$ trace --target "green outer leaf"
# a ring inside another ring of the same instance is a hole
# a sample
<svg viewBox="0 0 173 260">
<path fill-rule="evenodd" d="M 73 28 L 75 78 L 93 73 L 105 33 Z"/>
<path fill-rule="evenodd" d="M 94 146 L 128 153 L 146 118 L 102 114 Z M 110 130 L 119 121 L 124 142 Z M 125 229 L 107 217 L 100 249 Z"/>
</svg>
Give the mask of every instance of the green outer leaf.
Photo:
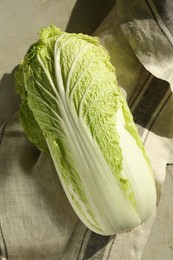
<svg viewBox="0 0 173 260">
<path fill-rule="evenodd" d="M 16 89 L 16 93 L 20 95 L 21 99 L 20 109 L 19 112 L 19 118 L 22 125 L 29 140 L 36 145 L 39 149 L 39 150 L 49 153 L 49 152 L 45 138 L 42 131 L 34 117 L 34 116 L 31 110 L 28 105 L 27 100 L 27 92 L 25 88 L 26 85 L 25 82 L 23 70 L 23 64 L 22 62 L 19 66 L 19 67 L 15 74 Z"/>
</svg>

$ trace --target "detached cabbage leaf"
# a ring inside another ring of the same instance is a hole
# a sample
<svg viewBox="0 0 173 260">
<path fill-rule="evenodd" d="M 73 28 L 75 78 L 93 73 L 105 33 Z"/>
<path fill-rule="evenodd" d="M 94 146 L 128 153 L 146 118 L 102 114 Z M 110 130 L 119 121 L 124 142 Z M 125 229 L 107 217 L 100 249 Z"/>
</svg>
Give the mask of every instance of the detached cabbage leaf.
<svg viewBox="0 0 173 260">
<path fill-rule="evenodd" d="M 99 42 L 98 38 L 80 34 L 68 34 L 53 26 L 41 30 L 39 41 L 30 47 L 16 74 L 16 91 L 21 97 L 21 104 L 19 114 L 22 125 L 30 141 L 36 144 L 39 149 L 46 152 L 51 156 L 65 192 L 72 206 L 79 217 L 90 229 L 100 234 L 109 235 L 130 230 L 143 222 L 150 217 L 155 208 L 156 200 L 155 184 L 149 163 L 131 114 L 124 98 L 121 93 L 116 81 L 115 70 L 109 60 L 109 55 Z"/>
</svg>

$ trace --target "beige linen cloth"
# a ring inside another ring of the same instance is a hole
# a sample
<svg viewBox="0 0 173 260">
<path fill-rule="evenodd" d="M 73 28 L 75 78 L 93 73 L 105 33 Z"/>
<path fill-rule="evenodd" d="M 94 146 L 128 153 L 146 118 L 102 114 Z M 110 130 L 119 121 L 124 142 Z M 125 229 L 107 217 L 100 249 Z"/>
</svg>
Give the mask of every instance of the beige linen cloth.
<svg viewBox="0 0 173 260">
<path fill-rule="evenodd" d="M 161 195 L 161 188 L 164 182 L 166 173 L 166 167 L 169 163 L 168 170 L 168 180 L 165 185 L 170 185 L 172 179 L 171 175 L 173 160 L 173 97 L 172 93 L 173 85 L 173 21 L 170 13 L 173 8 L 171 1 L 148 0 L 86 1 L 48 1 L 44 0 L 32 1 L 7 0 L 0 2 L 1 21 L 0 26 L 1 33 L 0 44 L 1 79 L 0 86 L 0 259 L 23 260 L 80 260 L 84 259 L 127 260 L 136 260 L 140 259 L 147 260 L 163 259 L 164 254 L 159 256 L 153 248 L 146 249 L 147 241 L 157 241 L 159 248 L 164 240 L 157 237 L 152 228 L 163 230 L 164 226 L 159 226 L 157 217 L 153 216 L 150 220 L 130 232 L 113 236 L 100 236 L 87 229 L 78 219 L 66 198 L 53 165 L 51 158 L 44 154 L 39 152 L 35 146 L 28 141 L 18 120 L 18 107 L 19 101 L 14 89 L 14 79 L 13 74 L 17 65 L 23 57 L 27 49 L 37 38 L 37 33 L 43 26 L 48 26 L 52 23 L 64 30 L 71 32 L 80 32 L 97 35 L 108 50 L 111 57 L 111 61 L 116 68 L 118 82 L 128 102 L 152 165 L 157 187 L 159 208 L 158 213 L 165 210 Z M 169 260 L 173 259 L 171 252 L 173 236 L 170 230 L 168 242 L 170 253 L 164 256 Z M 171 193 L 171 185 L 163 195 L 168 210 L 172 200 L 165 200 Z"/>
</svg>

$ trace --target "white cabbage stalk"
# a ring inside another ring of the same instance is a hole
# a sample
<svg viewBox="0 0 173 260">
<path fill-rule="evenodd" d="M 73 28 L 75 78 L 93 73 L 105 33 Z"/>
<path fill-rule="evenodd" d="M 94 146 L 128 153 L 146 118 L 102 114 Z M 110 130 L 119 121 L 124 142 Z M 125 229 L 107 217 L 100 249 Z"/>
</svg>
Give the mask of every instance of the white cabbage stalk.
<svg viewBox="0 0 173 260">
<path fill-rule="evenodd" d="M 50 154 L 67 197 L 76 213 L 86 226 L 95 232 L 104 235 L 114 234 L 131 230 L 145 221 L 154 213 L 156 202 L 156 193 L 154 180 L 148 160 L 127 104 L 117 84 L 114 67 L 110 64 L 107 52 L 100 44 L 97 38 L 81 34 L 74 34 L 64 33 L 53 25 L 41 31 L 39 41 L 31 46 L 26 55 L 16 74 L 16 91 L 21 95 L 20 119 L 29 140 L 36 144 L 39 149 Z"/>
</svg>

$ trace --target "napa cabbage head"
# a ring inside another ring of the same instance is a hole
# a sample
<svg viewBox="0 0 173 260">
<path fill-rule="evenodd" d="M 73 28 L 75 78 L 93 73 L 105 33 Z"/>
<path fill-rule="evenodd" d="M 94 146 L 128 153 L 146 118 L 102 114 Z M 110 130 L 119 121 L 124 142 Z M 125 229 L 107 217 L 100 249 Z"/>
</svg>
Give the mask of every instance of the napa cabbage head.
<svg viewBox="0 0 173 260">
<path fill-rule="evenodd" d="M 65 192 L 76 213 L 86 226 L 99 234 L 108 235 L 130 230 L 139 225 L 150 217 L 154 211 L 156 202 L 156 194 L 154 180 L 149 162 L 129 109 L 125 100 L 117 84 L 115 68 L 111 65 L 107 51 L 101 45 L 98 38 L 81 34 L 65 33 L 53 25 L 40 31 L 40 39 L 30 47 L 16 73 L 16 90 L 21 98 L 21 102 L 19 114 L 20 120 L 29 139 L 42 151 L 46 152 L 51 156 Z"/>
</svg>

